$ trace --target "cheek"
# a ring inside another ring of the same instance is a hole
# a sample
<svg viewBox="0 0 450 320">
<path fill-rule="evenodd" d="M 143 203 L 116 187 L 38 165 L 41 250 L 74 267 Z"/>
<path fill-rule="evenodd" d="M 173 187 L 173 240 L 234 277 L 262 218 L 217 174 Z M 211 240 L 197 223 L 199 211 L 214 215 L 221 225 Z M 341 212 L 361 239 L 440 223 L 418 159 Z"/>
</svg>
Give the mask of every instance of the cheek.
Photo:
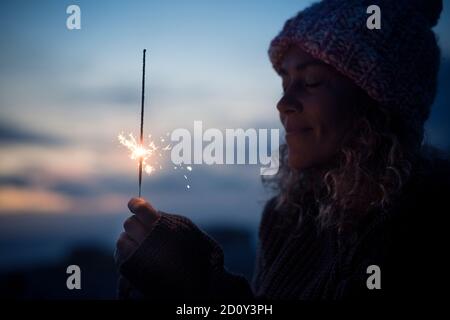
<svg viewBox="0 0 450 320">
<path fill-rule="evenodd" d="M 317 133 L 316 131 L 318 142 L 321 144 L 328 145 L 333 144 L 337 141 L 341 139 L 344 134 L 347 127 L 348 119 L 347 115 L 343 112 L 342 112 L 344 108 L 340 108 L 334 104 L 328 104 L 326 105 L 322 105 L 316 109 L 315 116 L 316 121 L 317 125 Z"/>
<path fill-rule="evenodd" d="M 304 104 L 303 117 L 313 126 L 314 130 L 309 134 L 302 135 L 291 137 L 287 141 L 289 148 L 289 162 L 290 166 L 298 168 L 304 168 L 313 166 L 325 162 L 333 156 L 339 150 L 342 140 L 347 128 L 347 116 L 334 100 L 322 96 L 321 99 L 311 100 Z"/>
<path fill-rule="evenodd" d="M 342 136 L 349 127 L 352 118 L 351 114 L 352 96 L 352 88 L 344 81 L 331 81 L 327 89 L 320 95 L 320 101 L 317 102 L 316 114 L 318 121 L 325 132 L 329 135 L 335 135 L 337 138 Z"/>
</svg>

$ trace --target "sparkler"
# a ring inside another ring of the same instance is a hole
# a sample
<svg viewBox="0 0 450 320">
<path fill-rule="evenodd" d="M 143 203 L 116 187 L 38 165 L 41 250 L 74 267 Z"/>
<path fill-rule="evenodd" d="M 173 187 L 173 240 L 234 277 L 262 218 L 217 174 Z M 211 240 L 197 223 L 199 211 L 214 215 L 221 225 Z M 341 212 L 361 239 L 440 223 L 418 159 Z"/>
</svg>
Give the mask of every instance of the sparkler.
<svg viewBox="0 0 450 320">
<path fill-rule="evenodd" d="M 150 140 L 149 148 L 144 147 L 143 135 L 144 113 L 145 84 L 145 71 L 146 53 L 146 49 L 143 50 L 142 75 L 141 107 L 140 122 L 140 129 L 139 142 L 137 142 L 134 136 L 130 133 L 127 138 L 123 133 L 119 134 L 118 138 L 120 143 L 129 149 L 131 152 L 130 158 L 139 161 L 138 172 L 139 197 L 141 197 L 142 173 L 143 169 L 149 174 L 154 171 L 154 166 L 147 164 L 147 161 L 158 148 L 156 146 L 153 141 Z"/>
<path fill-rule="evenodd" d="M 139 142 L 131 132 L 127 135 L 121 132 L 118 136 L 118 141 L 130 151 L 130 158 L 133 160 L 138 160 L 138 174 L 139 198 L 141 195 L 142 175 L 143 171 L 148 174 L 152 174 L 155 170 L 163 168 L 159 161 L 158 156 L 163 159 L 163 153 L 170 151 L 172 147 L 170 143 L 166 143 L 164 138 L 160 137 L 160 143 L 155 143 L 150 134 L 148 137 L 149 142 L 147 146 L 144 146 L 143 126 L 144 122 L 144 109 L 145 87 L 145 74 L 146 48 L 143 51 L 142 87 L 140 124 Z M 187 165 L 186 170 L 190 172 L 192 171 L 192 167 Z M 183 176 L 186 182 L 188 182 L 187 172 Z M 180 164 L 178 168 L 185 170 L 184 166 Z M 188 183 L 185 188 L 190 189 L 191 187 Z M 167 144 L 164 147 L 163 144 Z M 174 167 L 175 171 L 177 167 Z M 168 137 L 169 133 L 166 134 Z"/>
<path fill-rule="evenodd" d="M 142 81 L 142 85 L 141 106 L 141 110 L 140 131 L 140 144 L 141 148 L 140 153 L 142 153 L 143 139 L 143 130 L 144 112 L 144 108 L 145 86 L 145 65 L 146 49 L 144 49 L 143 52 L 143 62 Z M 142 169 L 144 157 L 145 153 L 140 155 L 139 162 L 139 197 L 141 197 L 142 172 Z"/>
</svg>

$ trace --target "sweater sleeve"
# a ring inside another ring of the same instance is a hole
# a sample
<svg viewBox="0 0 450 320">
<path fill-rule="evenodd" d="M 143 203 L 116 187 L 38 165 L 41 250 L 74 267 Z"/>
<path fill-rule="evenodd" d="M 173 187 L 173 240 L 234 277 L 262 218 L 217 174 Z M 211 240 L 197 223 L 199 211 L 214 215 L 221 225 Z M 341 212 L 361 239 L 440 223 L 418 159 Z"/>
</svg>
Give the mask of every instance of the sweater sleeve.
<svg viewBox="0 0 450 320">
<path fill-rule="evenodd" d="M 147 298 L 162 300 L 175 300 L 179 299 L 188 300 L 221 300 L 225 299 L 246 300 L 253 298 L 253 293 L 247 281 L 244 277 L 228 272 L 224 266 L 223 251 L 217 243 L 187 218 L 182 216 L 160 212 L 161 216 L 155 223 L 151 232 L 138 248 L 120 267 L 121 274 Z"/>
<path fill-rule="evenodd" d="M 266 203 L 262 213 L 261 221 L 259 226 L 258 235 L 258 246 L 256 254 L 256 259 L 254 271 L 252 282 L 252 287 L 255 294 L 259 299 L 264 299 L 264 296 L 259 296 L 260 286 L 262 278 L 262 274 L 267 267 L 268 262 L 266 257 L 267 253 L 267 248 L 270 244 L 271 238 L 271 231 L 273 231 L 273 227 L 276 222 L 275 206 L 276 204 L 276 197 L 273 197 Z"/>
</svg>

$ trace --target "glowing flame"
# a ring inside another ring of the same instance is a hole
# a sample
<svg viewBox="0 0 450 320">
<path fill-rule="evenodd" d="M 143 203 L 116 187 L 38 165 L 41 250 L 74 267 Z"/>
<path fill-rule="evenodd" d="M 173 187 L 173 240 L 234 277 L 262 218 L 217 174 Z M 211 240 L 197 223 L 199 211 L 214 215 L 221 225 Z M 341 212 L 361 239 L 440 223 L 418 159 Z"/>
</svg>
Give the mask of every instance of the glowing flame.
<svg viewBox="0 0 450 320">
<path fill-rule="evenodd" d="M 152 156 L 158 148 L 153 141 L 150 141 L 149 146 L 145 147 L 137 142 L 132 133 L 128 134 L 127 138 L 122 132 L 118 137 L 119 142 L 124 146 L 130 151 L 130 158 L 134 160 L 142 160 L 143 169 L 147 174 L 151 174 L 155 169 L 153 165 L 146 162 L 152 160 Z"/>
<path fill-rule="evenodd" d="M 163 158 L 163 154 L 169 152 L 172 147 L 170 143 L 164 146 L 161 145 L 165 142 L 164 138 L 160 137 L 160 141 L 159 148 L 151 138 L 151 135 L 148 136 L 150 142 L 148 146 L 144 146 L 139 143 L 135 138 L 131 132 L 126 136 L 122 132 L 118 137 L 119 142 L 124 146 L 130 151 L 130 158 L 133 160 L 138 160 L 142 159 L 143 169 L 147 174 L 153 173 L 157 168 L 161 170 L 163 167 L 159 162 L 160 158 Z M 176 170 L 178 168 L 183 171 L 186 170 L 190 172 L 184 172 L 183 177 L 186 182 L 187 183 L 189 182 L 189 175 L 192 171 L 192 167 L 188 165 L 186 166 L 179 164 L 177 168 L 177 166 L 172 167 Z M 191 185 L 186 183 L 186 188 L 190 190 Z"/>
</svg>

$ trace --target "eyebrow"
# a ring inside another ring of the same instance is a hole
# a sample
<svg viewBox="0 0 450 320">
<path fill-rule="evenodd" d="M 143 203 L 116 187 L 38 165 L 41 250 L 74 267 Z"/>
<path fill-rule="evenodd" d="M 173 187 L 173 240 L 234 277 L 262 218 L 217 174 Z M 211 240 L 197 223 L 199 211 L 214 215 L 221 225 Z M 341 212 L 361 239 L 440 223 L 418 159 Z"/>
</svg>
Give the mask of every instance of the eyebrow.
<svg viewBox="0 0 450 320">
<path fill-rule="evenodd" d="M 295 71 L 301 71 L 305 69 L 310 66 L 325 66 L 327 65 L 323 62 L 319 60 L 311 60 L 313 61 L 309 61 L 302 63 L 298 64 L 295 69 L 297 70 Z M 279 69 L 280 74 L 285 74 L 287 73 L 285 69 L 281 67 Z"/>
</svg>

